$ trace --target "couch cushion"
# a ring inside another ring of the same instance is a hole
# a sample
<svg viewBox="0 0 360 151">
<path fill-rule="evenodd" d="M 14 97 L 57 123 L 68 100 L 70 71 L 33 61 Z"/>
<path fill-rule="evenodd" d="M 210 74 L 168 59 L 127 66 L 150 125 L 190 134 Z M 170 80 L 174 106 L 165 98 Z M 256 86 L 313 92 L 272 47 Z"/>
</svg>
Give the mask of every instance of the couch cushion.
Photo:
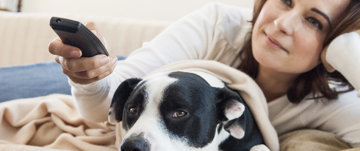
<svg viewBox="0 0 360 151">
<path fill-rule="evenodd" d="M 61 66 L 55 62 L 47 62 L 43 63 L 21 66 L 16 66 L 0 68 L 0 102 L 13 99 L 34 97 L 46 95 L 54 93 L 69 94 L 71 93 L 70 89 L 70 85 L 68 84 L 66 75 L 62 73 Z"/>
<path fill-rule="evenodd" d="M 66 94 L 71 94 L 71 88 L 68 83 L 68 79 L 66 75 L 62 71 L 61 65 L 53 61 L 52 62 L 48 62 L 28 65 L 7 67 L 0 68 L 0 103 L 9 100 L 23 98 L 28 98 L 33 97 L 42 96 L 55 93 Z M 121 56 L 117 56 L 118 60 L 122 60 L 126 58 Z"/>
</svg>

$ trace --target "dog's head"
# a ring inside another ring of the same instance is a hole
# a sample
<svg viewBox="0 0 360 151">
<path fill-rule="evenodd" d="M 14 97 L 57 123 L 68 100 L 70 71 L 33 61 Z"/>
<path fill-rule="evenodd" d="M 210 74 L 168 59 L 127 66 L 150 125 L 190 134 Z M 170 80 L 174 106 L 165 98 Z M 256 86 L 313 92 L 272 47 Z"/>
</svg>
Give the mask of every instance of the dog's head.
<svg viewBox="0 0 360 151">
<path fill-rule="evenodd" d="M 109 114 L 109 122 L 114 123 L 122 122 L 122 131 L 123 141 L 121 147 L 122 151 L 133 150 L 145 151 L 154 150 L 218 150 L 219 144 L 230 136 L 240 139 L 244 136 L 244 129 L 242 123 L 237 120 L 243 113 L 245 109 L 243 102 L 238 94 L 225 86 L 223 82 L 210 74 L 203 72 L 179 72 L 181 71 L 152 76 L 143 80 L 139 79 L 129 79 L 121 83 L 114 95 Z"/>
</svg>

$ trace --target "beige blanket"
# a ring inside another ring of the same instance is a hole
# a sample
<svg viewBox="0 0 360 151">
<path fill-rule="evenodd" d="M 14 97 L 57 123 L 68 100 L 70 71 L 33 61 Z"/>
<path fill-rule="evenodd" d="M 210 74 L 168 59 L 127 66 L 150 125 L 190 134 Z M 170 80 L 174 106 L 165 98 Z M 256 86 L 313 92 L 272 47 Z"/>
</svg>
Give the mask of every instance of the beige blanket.
<svg viewBox="0 0 360 151">
<path fill-rule="evenodd" d="M 119 133 L 120 125 L 113 126 L 106 123 L 94 123 L 86 121 L 82 118 L 75 107 L 74 103 L 71 96 L 61 95 L 51 95 L 42 97 L 9 101 L 0 104 L 0 150 L 88 150 L 115 151 L 121 140 Z M 184 62 L 179 62 L 165 67 L 155 71 L 155 73 L 167 71 L 182 70 L 202 70 L 216 75 L 226 82 L 228 86 L 239 91 L 248 104 L 255 116 L 265 140 L 266 144 L 271 150 L 276 151 L 280 149 L 277 135 L 268 118 L 267 107 L 265 99 L 260 90 L 253 80 L 241 72 L 222 64 L 210 61 L 188 61 Z M 302 139 L 296 139 L 297 134 L 290 134 L 282 138 L 282 149 L 296 150 L 293 146 L 294 142 L 289 140 L 295 139 L 297 145 L 302 145 L 301 150 L 316 150 L 324 145 L 342 149 L 347 148 L 346 144 L 340 143 L 340 147 L 332 142 L 339 141 L 335 138 L 331 138 L 325 135 L 320 135 L 321 139 L 314 139 L 314 141 L 322 141 L 321 145 L 307 141 L 306 137 L 313 138 L 313 135 L 307 135 Z M 285 147 L 291 146 L 289 149 Z"/>
<path fill-rule="evenodd" d="M 348 144 L 345 143 L 335 136 L 334 134 L 318 130 L 310 129 L 306 129 L 302 130 L 299 130 L 285 134 L 281 136 L 280 137 L 281 146 L 281 150 L 286 151 L 360 151 L 360 148 L 356 148 L 350 149 Z"/>
<path fill-rule="evenodd" d="M 23 99 L 6 102 L 0 104 L 0 117 L 1 121 L 0 126 L 0 150 L 8 151 L 29 150 L 48 150 L 52 149 L 57 150 L 90 150 L 113 151 L 115 150 L 115 137 L 114 126 L 107 125 L 106 123 L 92 123 L 82 119 L 76 109 L 71 96 L 61 95 L 50 95 L 50 96 L 27 99 Z"/>
</svg>

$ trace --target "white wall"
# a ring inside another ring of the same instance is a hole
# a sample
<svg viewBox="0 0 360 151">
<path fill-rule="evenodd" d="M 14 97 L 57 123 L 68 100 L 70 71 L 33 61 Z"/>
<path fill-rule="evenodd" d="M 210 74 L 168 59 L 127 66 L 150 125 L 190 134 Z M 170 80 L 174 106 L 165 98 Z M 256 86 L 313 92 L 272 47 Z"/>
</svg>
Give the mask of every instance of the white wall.
<svg viewBox="0 0 360 151">
<path fill-rule="evenodd" d="M 24 12 L 66 14 L 85 15 L 108 16 L 116 16 L 137 18 L 146 19 L 152 19 L 169 21 L 173 21 L 198 8 L 211 1 L 215 1 L 247 7 L 252 7 L 254 0 L 22 0 L 22 11 Z"/>
<path fill-rule="evenodd" d="M 12 11 L 16 12 L 17 11 L 18 1 L 19 0 L 0 0 L 0 8 L 6 9 Z"/>
</svg>

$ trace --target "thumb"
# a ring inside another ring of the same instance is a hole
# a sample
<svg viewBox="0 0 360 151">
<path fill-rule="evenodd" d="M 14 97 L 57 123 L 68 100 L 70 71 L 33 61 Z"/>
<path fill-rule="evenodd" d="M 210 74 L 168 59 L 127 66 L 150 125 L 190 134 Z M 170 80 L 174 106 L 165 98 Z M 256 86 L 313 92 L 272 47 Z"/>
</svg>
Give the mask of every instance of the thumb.
<svg viewBox="0 0 360 151">
<path fill-rule="evenodd" d="M 86 22 L 86 27 L 91 31 L 98 37 L 99 37 L 99 33 L 97 28 L 96 27 L 94 22 L 88 22 L 87 24 Z"/>
<path fill-rule="evenodd" d="M 100 41 L 104 44 L 105 47 L 107 47 L 106 42 L 102 35 L 101 35 L 94 22 L 88 22 L 87 24 L 86 22 L 86 27 L 98 37 Z"/>
<path fill-rule="evenodd" d="M 88 22 L 87 24 L 86 22 L 86 27 L 91 30 L 96 30 L 95 23 L 93 22 Z"/>
</svg>

